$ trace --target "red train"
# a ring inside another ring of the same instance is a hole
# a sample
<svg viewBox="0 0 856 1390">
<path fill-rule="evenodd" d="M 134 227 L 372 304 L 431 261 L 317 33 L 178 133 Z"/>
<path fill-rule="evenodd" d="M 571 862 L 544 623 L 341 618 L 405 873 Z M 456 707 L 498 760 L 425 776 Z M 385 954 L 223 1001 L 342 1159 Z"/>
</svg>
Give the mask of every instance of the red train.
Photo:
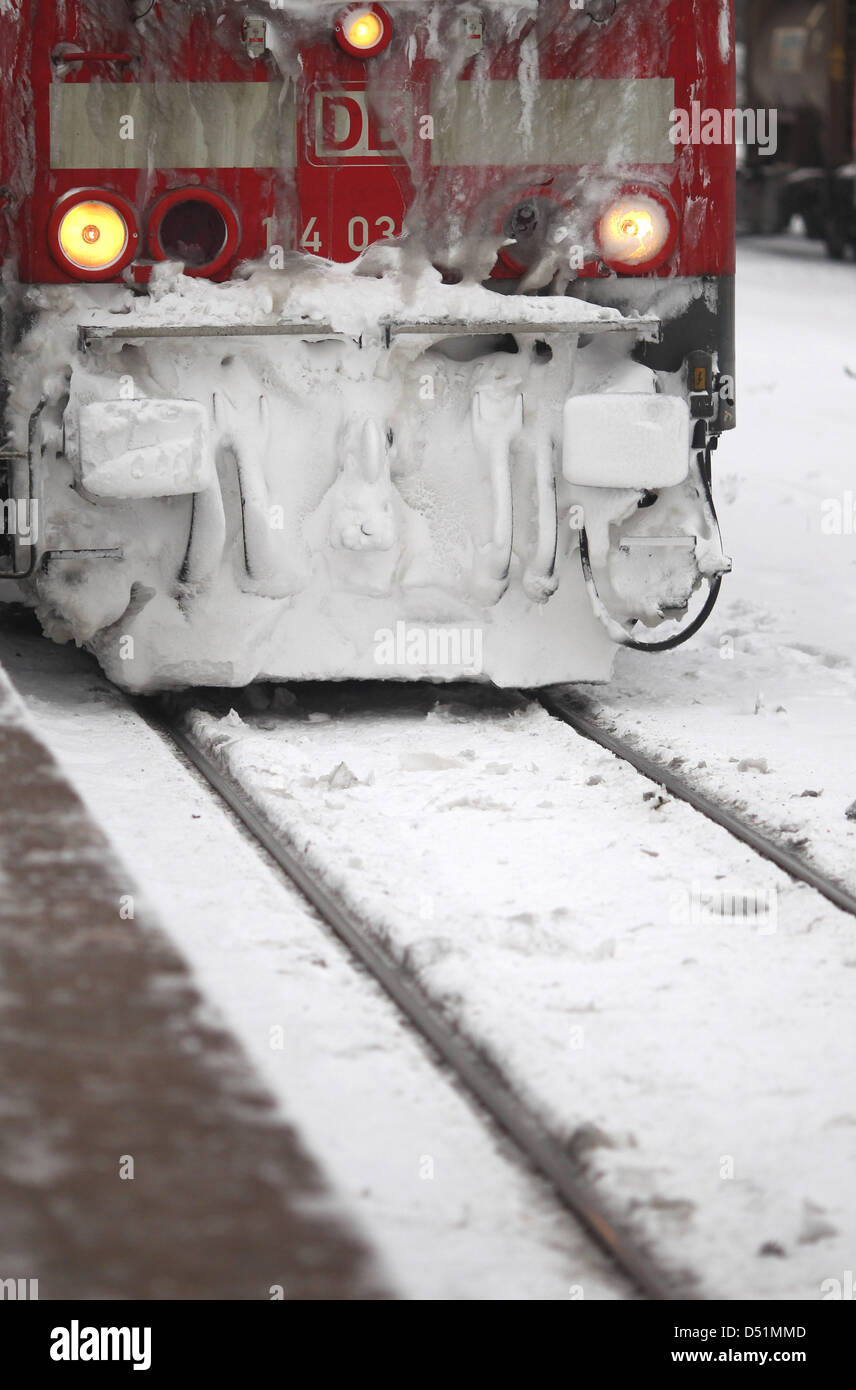
<svg viewBox="0 0 856 1390">
<path fill-rule="evenodd" d="M 733 303 L 734 266 L 733 19 L 730 0 L 387 0 L 386 5 L 192 0 L 10 0 L 0 11 L 0 44 L 5 72 L 0 170 L 5 445 L 0 452 L 0 597 L 26 597 L 49 635 L 89 646 L 115 681 L 133 689 L 307 677 L 486 678 L 504 685 L 606 679 L 617 644 L 664 650 L 695 632 L 711 608 L 726 568 L 711 492 L 710 453 L 734 420 Z"/>
</svg>

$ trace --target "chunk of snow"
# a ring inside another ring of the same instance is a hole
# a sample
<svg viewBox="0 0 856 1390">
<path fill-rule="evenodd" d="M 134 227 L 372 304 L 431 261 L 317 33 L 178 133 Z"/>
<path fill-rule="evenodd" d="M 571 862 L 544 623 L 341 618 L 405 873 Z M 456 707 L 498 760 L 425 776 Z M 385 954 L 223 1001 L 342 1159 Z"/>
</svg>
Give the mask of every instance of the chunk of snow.
<svg viewBox="0 0 856 1390">
<path fill-rule="evenodd" d="M 564 440 L 563 473 L 568 480 L 579 486 L 626 488 L 649 488 L 674 486 L 686 478 L 689 464 L 690 418 L 687 402 L 677 397 L 630 392 L 573 396 L 567 401 L 564 410 Z"/>
</svg>

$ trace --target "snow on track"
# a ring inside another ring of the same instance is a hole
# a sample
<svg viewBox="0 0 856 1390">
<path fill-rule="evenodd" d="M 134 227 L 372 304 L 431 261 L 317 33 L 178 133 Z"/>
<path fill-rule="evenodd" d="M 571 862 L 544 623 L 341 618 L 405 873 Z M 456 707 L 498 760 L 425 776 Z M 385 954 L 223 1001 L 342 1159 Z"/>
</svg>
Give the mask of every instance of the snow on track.
<svg viewBox="0 0 856 1390">
<path fill-rule="evenodd" d="M 269 817 L 301 834 L 309 857 L 373 920 L 450 1016 L 488 1044 L 521 1089 L 588 1158 L 608 1193 L 716 1295 L 820 1298 L 821 1282 L 854 1267 L 856 1134 L 853 923 L 738 845 L 531 705 L 431 694 L 366 695 L 344 710 L 335 693 L 292 711 L 197 717 L 197 732 L 254 792 Z M 586 1297 L 616 1296 L 616 1285 L 582 1268 L 585 1258 L 542 1189 L 508 1166 L 459 1097 L 438 1098 L 434 1068 L 331 941 L 318 950 L 315 925 L 204 789 L 171 757 L 82 655 L 37 641 L 3 638 L 3 655 L 67 767 L 259 1069 L 361 1213 L 404 1291 L 422 1297 L 566 1297 L 571 1284 L 585 1283 Z M 856 522 L 852 444 L 856 386 L 852 265 L 827 265 L 811 246 L 785 239 L 741 248 L 738 293 L 739 427 L 714 456 L 714 480 L 727 548 L 736 562 L 712 621 L 689 646 L 664 657 L 619 653 L 614 684 L 591 691 L 607 718 L 654 757 L 675 760 L 683 776 L 795 843 L 820 866 L 856 888 L 856 824 L 844 814 L 856 797 Z M 697 906 L 715 888 L 746 891 L 776 908 L 774 922 L 711 921 Z M 434 1181 L 414 1177 L 423 1156 L 435 1159 Z M 270 1048 L 269 1028 L 284 1021 L 284 1050 Z"/>
<path fill-rule="evenodd" d="M 266 1086 L 382 1259 L 387 1285 L 406 1298 L 454 1300 L 560 1300 L 633 1298 L 633 1291 L 558 1205 L 547 1187 L 521 1168 L 516 1152 L 496 1136 L 435 1065 L 390 1004 L 258 851 L 211 791 L 144 722 L 83 653 L 46 642 L 29 628 L 0 627 L 0 659 L 56 757 L 136 880 L 138 915 L 145 899 L 188 962 L 205 997 L 239 1040 Z"/>
<path fill-rule="evenodd" d="M 732 805 L 856 893 L 856 820 L 846 818 L 849 806 L 856 816 L 856 475 L 854 471 L 854 423 L 856 419 L 856 267 L 827 262 L 820 246 L 793 238 L 743 243 L 738 257 L 738 427 L 714 455 L 714 487 L 726 549 L 735 562 L 710 623 L 686 648 L 656 659 L 626 651 L 619 653 L 611 685 L 585 688 L 604 723 L 657 759 L 677 762 L 682 776 L 721 802 Z"/>
<path fill-rule="evenodd" d="M 373 1299 L 390 1297 L 368 1242 L 358 1236 L 292 1128 L 282 1122 L 233 1038 L 211 1021 L 185 966 L 149 914 L 129 914 L 127 873 L 52 757 L 0 671 L 0 1013 L 0 1092 L 3 1118 L 0 1148 L 0 1268 L 4 1269 L 3 1299 L 17 1296 L 53 1300 L 268 1299 L 277 1284 L 304 1299 Z"/>
<path fill-rule="evenodd" d="M 699 1276 L 707 1296 L 819 1298 L 823 1280 L 850 1266 L 856 1223 L 852 1178 L 856 1139 L 851 1028 L 854 951 L 852 921 L 768 865 L 686 806 L 662 798 L 638 775 L 529 703 L 482 692 L 374 689 L 303 692 L 292 712 L 191 713 L 194 738 L 231 773 L 265 816 L 304 848 L 307 862 L 359 912 L 454 1022 L 493 1056 L 511 1082 L 560 1137 L 586 1155 L 608 1198 L 654 1239 L 656 1250 Z M 714 892 L 752 895 L 770 911 L 755 922 L 699 913 Z"/>
</svg>

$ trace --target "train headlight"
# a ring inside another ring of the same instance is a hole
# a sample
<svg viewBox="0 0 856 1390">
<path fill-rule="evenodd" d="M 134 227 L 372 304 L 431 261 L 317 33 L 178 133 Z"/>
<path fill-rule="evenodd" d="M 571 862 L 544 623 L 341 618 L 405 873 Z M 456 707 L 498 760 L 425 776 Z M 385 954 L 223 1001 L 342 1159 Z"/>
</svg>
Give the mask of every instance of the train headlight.
<svg viewBox="0 0 856 1390">
<path fill-rule="evenodd" d="M 352 56 L 367 57 L 380 53 L 388 46 L 392 36 L 392 23 L 382 6 L 372 4 L 361 6 L 352 6 L 341 14 L 335 26 L 336 37 L 341 47 Z"/>
<path fill-rule="evenodd" d="M 652 271 L 664 263 L 673 250 L 677 237 L 678 220 L 674 208 L 666 196 L 656 191 L 630 189 L 622 193 L 602 214 L 597 229 L 597 239 L 602 258 L 608 266 L 620 272 L 635 274 Z"/>
<path fill-rule="evenodd" d="M 128 235 L 127 225 L 119 212 L 108 204 L 95 201 L 87 201 L 73 206 L 62 218 L 58 232 L 60 248 L 77 268 L 100 270 L 112 266 L 121 256 L 127 245 Z"/>
<path fill-rule="evenodd" d="M 374 48 L 383 35 L 383 25 L 377 16 L 372 12 L 366 12 L 352 20 L 345 31 L 347 39 L 350 44 L 363 50 Z"/>
<path fill-rule="evenodd" d="M 135 216 L 129 205 L 118 195 L 98 190 L 72 190 L 62 197 L 53 210 L 48 230 L 48 238 L 52 256 L 67 273 L 79 279 L 97 280 L 114 278 L 136 255 L 139 238 Z"/>
</svg>

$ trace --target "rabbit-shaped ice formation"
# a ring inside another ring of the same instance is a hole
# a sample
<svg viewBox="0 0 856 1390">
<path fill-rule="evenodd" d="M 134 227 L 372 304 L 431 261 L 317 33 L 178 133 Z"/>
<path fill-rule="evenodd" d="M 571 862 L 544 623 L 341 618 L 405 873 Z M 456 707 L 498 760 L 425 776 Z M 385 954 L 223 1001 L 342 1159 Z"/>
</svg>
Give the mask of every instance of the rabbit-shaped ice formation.
<svg viewBox="0 0 856 1390">
<path fill-rule="evenodd" d="M 341 437 L 342 468 L 316 510 L 305 522 L 304 535 L 312 550 L 324 553 L 336 587 L 376 595 L 388 594 L 393 586 L 403 551 L 402 527 L 404 504 L 391 480 L 385 434 L 376 420 L 370 417 L 346 422 Z"/>
<path fill-rule="evenodd" d="M 329 542 L 335 549 L 351 551 L 391 551 L 396 544 L 397 535 L 394 512 L 394 490 L 391 480 L 387 453 L 379 425 L 374 419 L 368 418 L 359 427 L 359 422 L 351 422 L 345 427 L 342 469 L 328 495 L 331 505 L 329 521 Z"/>
</svg>

